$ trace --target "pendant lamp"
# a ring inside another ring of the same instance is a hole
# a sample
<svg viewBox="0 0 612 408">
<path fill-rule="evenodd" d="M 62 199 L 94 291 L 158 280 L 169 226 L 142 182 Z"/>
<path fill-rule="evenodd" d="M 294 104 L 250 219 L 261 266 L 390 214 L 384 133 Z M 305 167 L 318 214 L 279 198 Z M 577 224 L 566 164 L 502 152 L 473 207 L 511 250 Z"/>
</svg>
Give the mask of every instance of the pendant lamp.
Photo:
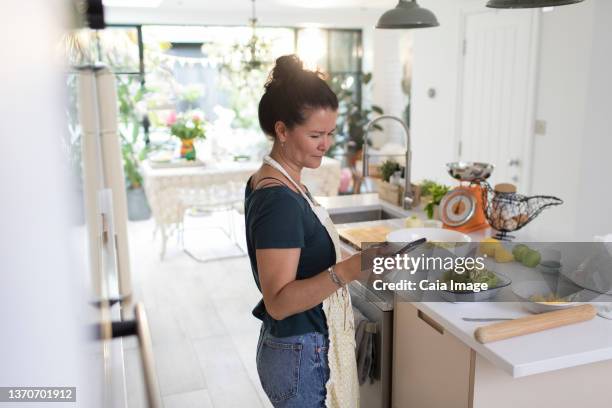
<svg viewBox="0 0 612 408">
<path fill-rule="evenodd" d="M 439 24 L 436 17 L 430 10 L 420 7 L 415 0 L 400 0 L 395 8 L 387 11 L 379 18 L 376 28 L 381 29 L 409 29 L 435 27 L 440 25 Z"/>
<path fill-rule="evenodd" d="M 503 8 L 507 9 L 518 8 L 538 8 L 558 6 L 568 5 L 582 2 L 584 0 L 489 0 L 486 6 L 492 8 Z"/>
<path fill-rule="evenodd" d="M 262 47 L 264 47 L 262 40 L 256 33 L 256 28 L 258 20 L 256 14 L 256 7 L 255 0 L 251 0 L 252 6 L 252 16 L 249 20 L 252 32 L 251 37 L 247 45 L 245 50 L 248 55 L 248 59 L 243 61 L 243 67 L 245 71 L 248 71 L 260 69 L 266 62 L 261 59 L 262 55 Z"/>
</svg>

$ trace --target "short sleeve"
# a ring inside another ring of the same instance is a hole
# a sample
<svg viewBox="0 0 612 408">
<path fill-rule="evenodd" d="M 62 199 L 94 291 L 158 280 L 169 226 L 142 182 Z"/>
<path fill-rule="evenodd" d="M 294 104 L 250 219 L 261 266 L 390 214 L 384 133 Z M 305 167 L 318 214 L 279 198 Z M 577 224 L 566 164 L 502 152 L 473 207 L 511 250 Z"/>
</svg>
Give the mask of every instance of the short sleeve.
<svg viewBox="0 0 612 408">
<path fill-rule="evenodd" d="M 251 222 L 246 222 L 252 226 L 251 232 L 255 249 L 284 248 L 304 248 L 305 244 L 304 231 L 304 208 L 296 198 L 292 196 L 292 192 L 274 188 L 269 191 L 262 192 L 254 212 L 250 214 L 252 218 Z"/>
</svg>

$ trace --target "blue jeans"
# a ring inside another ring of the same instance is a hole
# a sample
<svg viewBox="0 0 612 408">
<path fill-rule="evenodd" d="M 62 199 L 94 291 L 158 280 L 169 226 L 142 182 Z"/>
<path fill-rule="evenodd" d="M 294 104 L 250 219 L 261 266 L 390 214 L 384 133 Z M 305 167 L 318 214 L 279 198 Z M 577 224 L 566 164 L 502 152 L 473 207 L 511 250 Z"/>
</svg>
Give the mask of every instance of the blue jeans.
<svg viewBox="0 0 612 408">
<path fill-rule="evenodd" d="M 318 332 L 313 332 L 300 335 L 280 338 L 272 336 L 262 323 L 257 349 L 256 359 L 258 372 L 263 389 L 275 408 L 306 408 L 325 407 L 326 390 L 325 385 L 329 378 L 329 370 L 327 357 L 328 345 L 328 337 Z"/>
</svg>

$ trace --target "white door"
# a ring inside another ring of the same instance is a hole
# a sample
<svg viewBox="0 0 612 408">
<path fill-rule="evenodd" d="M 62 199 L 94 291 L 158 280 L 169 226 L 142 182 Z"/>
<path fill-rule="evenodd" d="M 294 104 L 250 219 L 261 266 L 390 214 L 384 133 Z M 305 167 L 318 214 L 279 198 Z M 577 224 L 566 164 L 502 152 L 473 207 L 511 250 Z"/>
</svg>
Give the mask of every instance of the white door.
<svg viewBox="0 0 612 408">
<path fill-rule="evenodd" d="M 465 14 L 462 80 L 460 84 L 458 111 L 458 156 L 460 160 L 488 162 L 495 165 L 495 169 L 489 181 L 493 184 L 504 182 L 516 184 L 520 192 L 528 192 L 528 175 L 530 170 L 531 140 L 533 133 L 533 107 L 534 91 L 537 11 L 527 10 L 498 10 Z"/>
</svg>

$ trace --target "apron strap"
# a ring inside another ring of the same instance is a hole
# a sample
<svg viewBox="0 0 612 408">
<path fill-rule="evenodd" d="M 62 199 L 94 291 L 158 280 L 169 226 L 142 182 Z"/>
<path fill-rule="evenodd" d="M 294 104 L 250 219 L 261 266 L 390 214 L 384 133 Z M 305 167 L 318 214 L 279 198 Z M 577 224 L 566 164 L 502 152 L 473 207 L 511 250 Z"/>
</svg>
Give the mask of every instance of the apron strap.
<svg viewBox="0 0 612 408">
<path fill-rule="evenodd" d="M 316 206 L 313 201 L 293 179 L 287 172 L 278 162 L 268 155 L 266 155 L 263 160 L 263 162 L 271 166 L 283 174 L 297 189 L 300 193 L 309 203 L 312 207 Z"/>
<path fill-rule="evenodd" d="M 346 285 L 336 291 L 323 301 L 323 310 L 327 319 L 330 332 L 329 355 L 329 360 L 330 377 L 326 384 L 327 395 L 325 405 L 331 408 L 339 408 L 340 405 L 354 407 L 359 406 L 359 396 L 356 366 L 354 358 L 354 323 L 349 292 Z M 322 207 L 317 207 L 309 196 L 305 194 L 301 187 L 293 180 L 279 163 L 268 155 L 264 157 L 264 162 L 276 169 L 291 181 L 306 200 L 317 217 L 327 232 L 332 241 L 336 255 L 336 262 L 340 262 L 339 236 L 326 210 Z M 347 362 L 339 362 L 344 358 L 351 358 L 354 360 Z M 339 325 L 342 318 L 342 326 Z M 349 330 L 347 331 L 347 319 Z"/>
<path fill-rule="evenodd" d="M 338 233 L 330 219 L 328 213 L 324 208 L 317 205 L 309 194 L 306 194 L 298 184 L 291 177 L 283 167 L 275 160 L 268 155 L 266 155 L 263 160 L 267 164 L 278 170 L 282 174 L 289 180 L 290 180 L 309 204 L 311 208 L 323 226 L 327 231 L 329 236 L 331 239 L 334 246 L 334 251 L 336 255 L 336 262 L 341 261 L 341 253 L 339 245 L 339 240 Z M 322 211 L 326 215 L 324 216 L 320 215 Z"/>
<path fill-rule="evenodd" d="M 284 186 L 286 186 L 286 183 L 279 179 L 274 177 L 263 177 L 253 186 L 253 190 L 256 190 L 259 185 L 262 181 L 267 180 L 269 179 L 278 181 L 278 182 Z"/>
</svg>

